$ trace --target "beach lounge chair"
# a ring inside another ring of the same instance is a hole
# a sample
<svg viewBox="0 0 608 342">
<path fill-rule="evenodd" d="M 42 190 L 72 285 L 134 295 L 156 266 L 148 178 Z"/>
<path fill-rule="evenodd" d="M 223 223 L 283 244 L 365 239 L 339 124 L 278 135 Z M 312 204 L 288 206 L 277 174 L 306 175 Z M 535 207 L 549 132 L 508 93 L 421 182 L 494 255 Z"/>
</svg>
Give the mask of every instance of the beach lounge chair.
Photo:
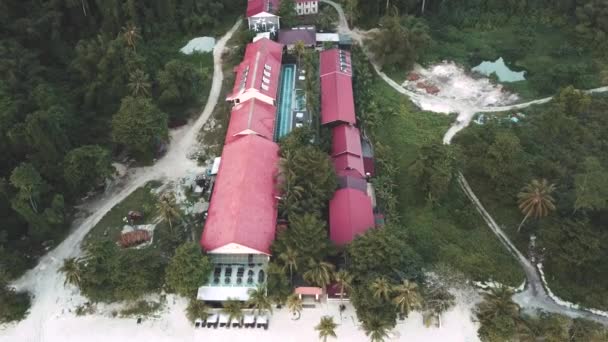
<svg viewBox="0 0 608 342">
<path fill-rule="evenodd" d="M 229 319 L 228 315 L 224 314 L 219 314 L 219 327 L 229 327 Z"/>
<path fill-rule="evenodd" d="M 212 327 L 217 328 L 218 326 L 219 315 L 217 314 L 213 314 L 209 316 L 206 321 L 206 326 L 208 327 Z"/>
<path fill-rule="evenodd" d="M 245 328 L 254 327 L 255 327 L 256 318 L 255 315 L 251 314 L 245 314 L 244 317 L 243 321 Z"/>
<path fill-rule="evenodd" d="M 266 331 L 268 328 L 268 316 L 266 315 L 258 315 L 256 319 L 256 327 L 259 328 L 263 327 Z"/>
<path fill-rule="evenodd" d="M 200 328 L 203 324 L 203 323 L 202 319 L 196 319 L 195 322 L 195 328 Z"/>
<path fill-rule="evenodd" d="M 233 327 L 237 327 L 241 328 L 242 326 L 242 319 L 237 319 L 239 320 L 232 320 L 231 322 L 231 326 Z"/>
</svg>

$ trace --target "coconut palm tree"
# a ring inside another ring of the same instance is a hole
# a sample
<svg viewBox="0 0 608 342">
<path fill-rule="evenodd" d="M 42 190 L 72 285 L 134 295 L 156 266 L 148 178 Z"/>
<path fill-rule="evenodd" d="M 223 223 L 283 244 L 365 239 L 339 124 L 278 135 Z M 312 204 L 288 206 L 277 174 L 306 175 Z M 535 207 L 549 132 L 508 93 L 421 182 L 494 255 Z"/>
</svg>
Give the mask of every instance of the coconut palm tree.
<svg viewBox="0 0 608 342">
<path fill-rule="evenodd" d="M 228 298 L 223 304 L 222 312 L 228 315 L 228 325 L 230 326 L 233 320 L 240 323 L 244 315 L 242 311 L 242 306 L 241 302 L 236 299 Z"/>
<path fill-rule="evenodd" d="M 288 267 L 290 274 L 290 284 L 293 285 L 293 270 L 297 271 L 298 267 L 297 263 L 299 256 L 298 252 L 290 247 L 287 247 L 287 248 L 283 253 L 279 254 L 278 258 L 284 263 L 284 269 Z"/>
<path fill-rule="evenodd" d="M 340 289 L 340 301 L 342 304 L 343 298 L 343 296 L 346 291 L 350 291 L 352 288 L 353 277 L 351 274 L 344 270 L 340 270 L 334 274 L 334 279 Z"/>
<path fill-rule="evenodd" d="M 262 284 L 258 284 L 257 288 L 253 288 L 248 290 L 249 298 L 247 302 L 248 305 L 252 305 L 254 309 L 254 313 L 256 309 L 260 315 L 262 311 L 268 311 L 272 314 L 272 305 L 270 300 L 267 294 L 265 286 Z"/>
<path fill-rule="evenodd" d="M 335 266 L 330 263 L 322 261 L 317 262 L 313 259 L 310 259 L 308 265 L 310 269 L 303 274 L 303 279 L 312 284 L 314 284 L 324 289 L 331 282 L 332 278 L 332 274 L 334 270 Z"/>
<path fill-rule="evenodd" d="M 306 47 L 305 48 L 305 43 L 301 40 L 299 40 L 295 42 L 294 47 L 294 52 L 296 53 L 298 69 L 300 66 L 301 58 L 305 51 Z"/>
<path fill-rule="evenodd" d="M 517 195 L 519 208 L 524 215 L 525 215 L 517 230 L 519 232 L 524 223 L 528 217 L 532 216 L 536 218 L 546 217 L 550 212 L 556 209 L 554 202 L 555 201 L 551 194 L 555 191 L 555 185 L 550 183 L 545 179 L 537 180 L 539 179 L 534 179 L 522 189 L 520 193 Z"/>
<path fill-rule="evenodd" d="M 373 293 L 373 297 L 377 299 L 381 298 L 388 301 L 392 290 L 391 284 L 389 282 L 385 277 L 379 277 L 374 280 L 370 285 L 370 289 Z"/>
<path fill-rule="evenodd" d="M 129 75 L 129 81 L 128 86 L 130 90 L 132 95 L 136 97 L 145 97 L 150 96 L 150 90 L 151 86 L 148 74 L 141 70 L 142 69 L 138 69 L 134 71 Z"/>
<path fill-rule="evenodd" d="M 393 290 L 396 294 L 393 299 L 393 303 L 397 306 L 401 314 L 405 315 L 406 318 L 410 311 L 417 308 L 421 307 L 422 299 L 418 291 L 418 285 L 414 282 L 407 280 L 403 280 L 402 283 L 394 287 Z"/>
<path fill-rule="evenodd" d="M 191 299 L 188 306 L 186 310 L 186 316 L 191 322 L 195 322 L 197 319 L 201 319 L 205 320 L 209 315 L 209 307 L 202 301 L 195 299 Z"/>
<path fill-rule="evenodd" d="M 383 321 L 376 317 L 371 318 L 371 319 L 363 321 L 362 327 L 365 332 L 366 336 L 368 336 L 372 342 L 381 342 L 385 341 L 385 339 L 389 337 L 389 334 L 391 327 L 388 323 Z"/>
<path fill-rule="evenodd" d="M 500 286 L 483 295 L 484 299 L 477 307 L 476 311 L 476 315 L 479 320 L 482 321 L 490 320 L 500 316 L 503 317 L 510 317 L 516 319 L 519 317 L 519 307 L 512 299 L 513 292 L 506 287 Z"/>
<path fill-rule="evenodd" d="M 81 281 L 81 275 L 80 260 L 76 258 L 65 258 L 63 264 L 59 270 L 59 271 L 63 273 L 65 277 L 64 282 L 64 286 L 68 284 L 74 285 L 78 287 Z"/>
<path fill-rule="evenodd" d="M 303 303 L 300 297 L 296 294 L 291 294 L 287 299 L 287 300 L 286 304 L 288 309 L 291 313 L 295 315 L 297 312 L 298 318 L 303 308 Z"/>
<path fill-rule="evenodd" d="M 177 205 L 175 195 L 173 192 L 168 192 L 161 195 L 158 200 L 156 205 L 158 214 L 163 221 L 167 221 L 169 223 L 171 231 L 173 231 L 173 227 L 172 224 L 173 220 L 181 218 L 181 214 Z"/>
<path fill-rule="evenodd" d="M 130 23 L 128 25 L 122 28 L 122 34 L 124 39 L 128 46 L 132 48 L 135 52 L 137 42 L 141 37 L 140 33 L 139 35 L 139 30 L 134 24 Z"/>
<path fill-rule="evenodd" d="M 333 321 L 333 317 L 327 316 L 322 316 L 319 325 L 315 326 L 315 330 L 317 330 L 319 334 L 319 338 L 324 342 L 326 342 L 328 337 L 332 337 L 336 338 L 337 336 L 335 331 L 337 324 Z"/>
<path fill-rule="evenodd" d="M 429 326 L 431 321 L 435 318 L 437 321 L 440 328 L 441 326 L 441 315 L 452 307 L 455 303 L 455 297 L 446 289 L 442 287 L 435 287 L 429 291 L 424 301 L 425 312 L 423 316 L 424 322 L 426 326 Z"/>
</svg>

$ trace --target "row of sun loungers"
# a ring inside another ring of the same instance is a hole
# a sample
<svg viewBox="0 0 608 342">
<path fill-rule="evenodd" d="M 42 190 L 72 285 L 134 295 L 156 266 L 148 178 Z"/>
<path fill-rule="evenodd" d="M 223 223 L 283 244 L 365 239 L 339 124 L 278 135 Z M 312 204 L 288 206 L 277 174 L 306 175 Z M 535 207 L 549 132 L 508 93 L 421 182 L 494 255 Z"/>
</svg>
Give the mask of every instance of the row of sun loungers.
<svg viewBox="0 0 608 342">
<path fill-rule="evenodd" d="M 242 320 L 234 321 L 229 321 L 229 316 L 225 314 L 221 313 L 217 314 L 218 313 L 209 315 L 206 320 L 198 319 L 195 322 L 195 328 L 201 328 L 205 327 L 209 328 L 226 327 L 235 327 L 242 328 L 240 327 L 251 328 L 263 328 L 266 330 L 268 329 L 269 319 L 267 315 L 261 315 L 245 314 Z"/>
</svg>

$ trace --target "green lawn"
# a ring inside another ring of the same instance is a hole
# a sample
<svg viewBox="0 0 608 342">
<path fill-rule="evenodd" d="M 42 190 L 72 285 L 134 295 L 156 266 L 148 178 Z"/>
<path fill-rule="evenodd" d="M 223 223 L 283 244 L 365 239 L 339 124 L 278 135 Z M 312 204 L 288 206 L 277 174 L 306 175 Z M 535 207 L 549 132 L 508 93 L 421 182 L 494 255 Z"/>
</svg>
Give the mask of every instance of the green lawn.
<svg viewBox="0 0 608 342">
<path fill-rule="evenodd" d="M 485 280 L 492 279 L 513 286 L 519 286 L 525 277 L 516 261 L 502 246 L 458 187 L 453 186 L 446 202 L 434 207 L 427 205 L 417 192 L 417 184 L 408 177 L 407 168 L 414 160 L 420 147 L 427 142 L 440 140 L 452 121 L 450 117 L 440 114 L 419 111 L 413 107 L 407 98 L 395 91 L 378 78 L 375 78 L 374 89 L 375 95 L 374 100 L 378 102 L 380 109 L 394 113 L 381 118 L 376 137 L 377 141 L 390 147 L 399 167 L 398 190 L 399 209 L 403 225 L 410 230 L 413 246 L 429 266 L 440 265 L 448 265 L 462 272 L 470 278 L 476 280 Z"/>
<path fill-rule="evenodd" d="M 92 241 L 107 239 L 117 241 L 123 228 L 126 223 L 124 219 L 127 215 L 129 211 L 134 210 L 142 212 L 144 216 L 142 220 L 136 224 L 148 224 L 153 223 L 157 216 L 155 207 L 156 201 L 156 197 L 151 191 L 159 187 L 161 183 L 153 181 L 148 183 L 144 186 L 137 189 L 121 202 L 109 211 L 91 230 L 85 238 L 84 243 Z"/>
</svg>

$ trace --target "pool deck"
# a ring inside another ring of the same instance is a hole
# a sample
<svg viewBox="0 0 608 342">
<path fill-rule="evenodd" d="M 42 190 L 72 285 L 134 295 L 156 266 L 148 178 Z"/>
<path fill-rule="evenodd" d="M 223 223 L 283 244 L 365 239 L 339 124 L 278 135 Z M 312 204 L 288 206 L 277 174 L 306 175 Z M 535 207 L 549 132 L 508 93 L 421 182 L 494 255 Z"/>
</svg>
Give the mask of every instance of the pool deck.
<svg viewBox="0 0 608 342">
<path fill-rule="evenodd" d="M 291 132 L 293 128 L 293 112 L 294 94 L 296 75 L 296 64 L 287 64 L 282 66 L 280 81 L 279 97 L 277 109 L 277 116 L 275 134 L 275 140 L 278 140 Z"/>
</svg>

